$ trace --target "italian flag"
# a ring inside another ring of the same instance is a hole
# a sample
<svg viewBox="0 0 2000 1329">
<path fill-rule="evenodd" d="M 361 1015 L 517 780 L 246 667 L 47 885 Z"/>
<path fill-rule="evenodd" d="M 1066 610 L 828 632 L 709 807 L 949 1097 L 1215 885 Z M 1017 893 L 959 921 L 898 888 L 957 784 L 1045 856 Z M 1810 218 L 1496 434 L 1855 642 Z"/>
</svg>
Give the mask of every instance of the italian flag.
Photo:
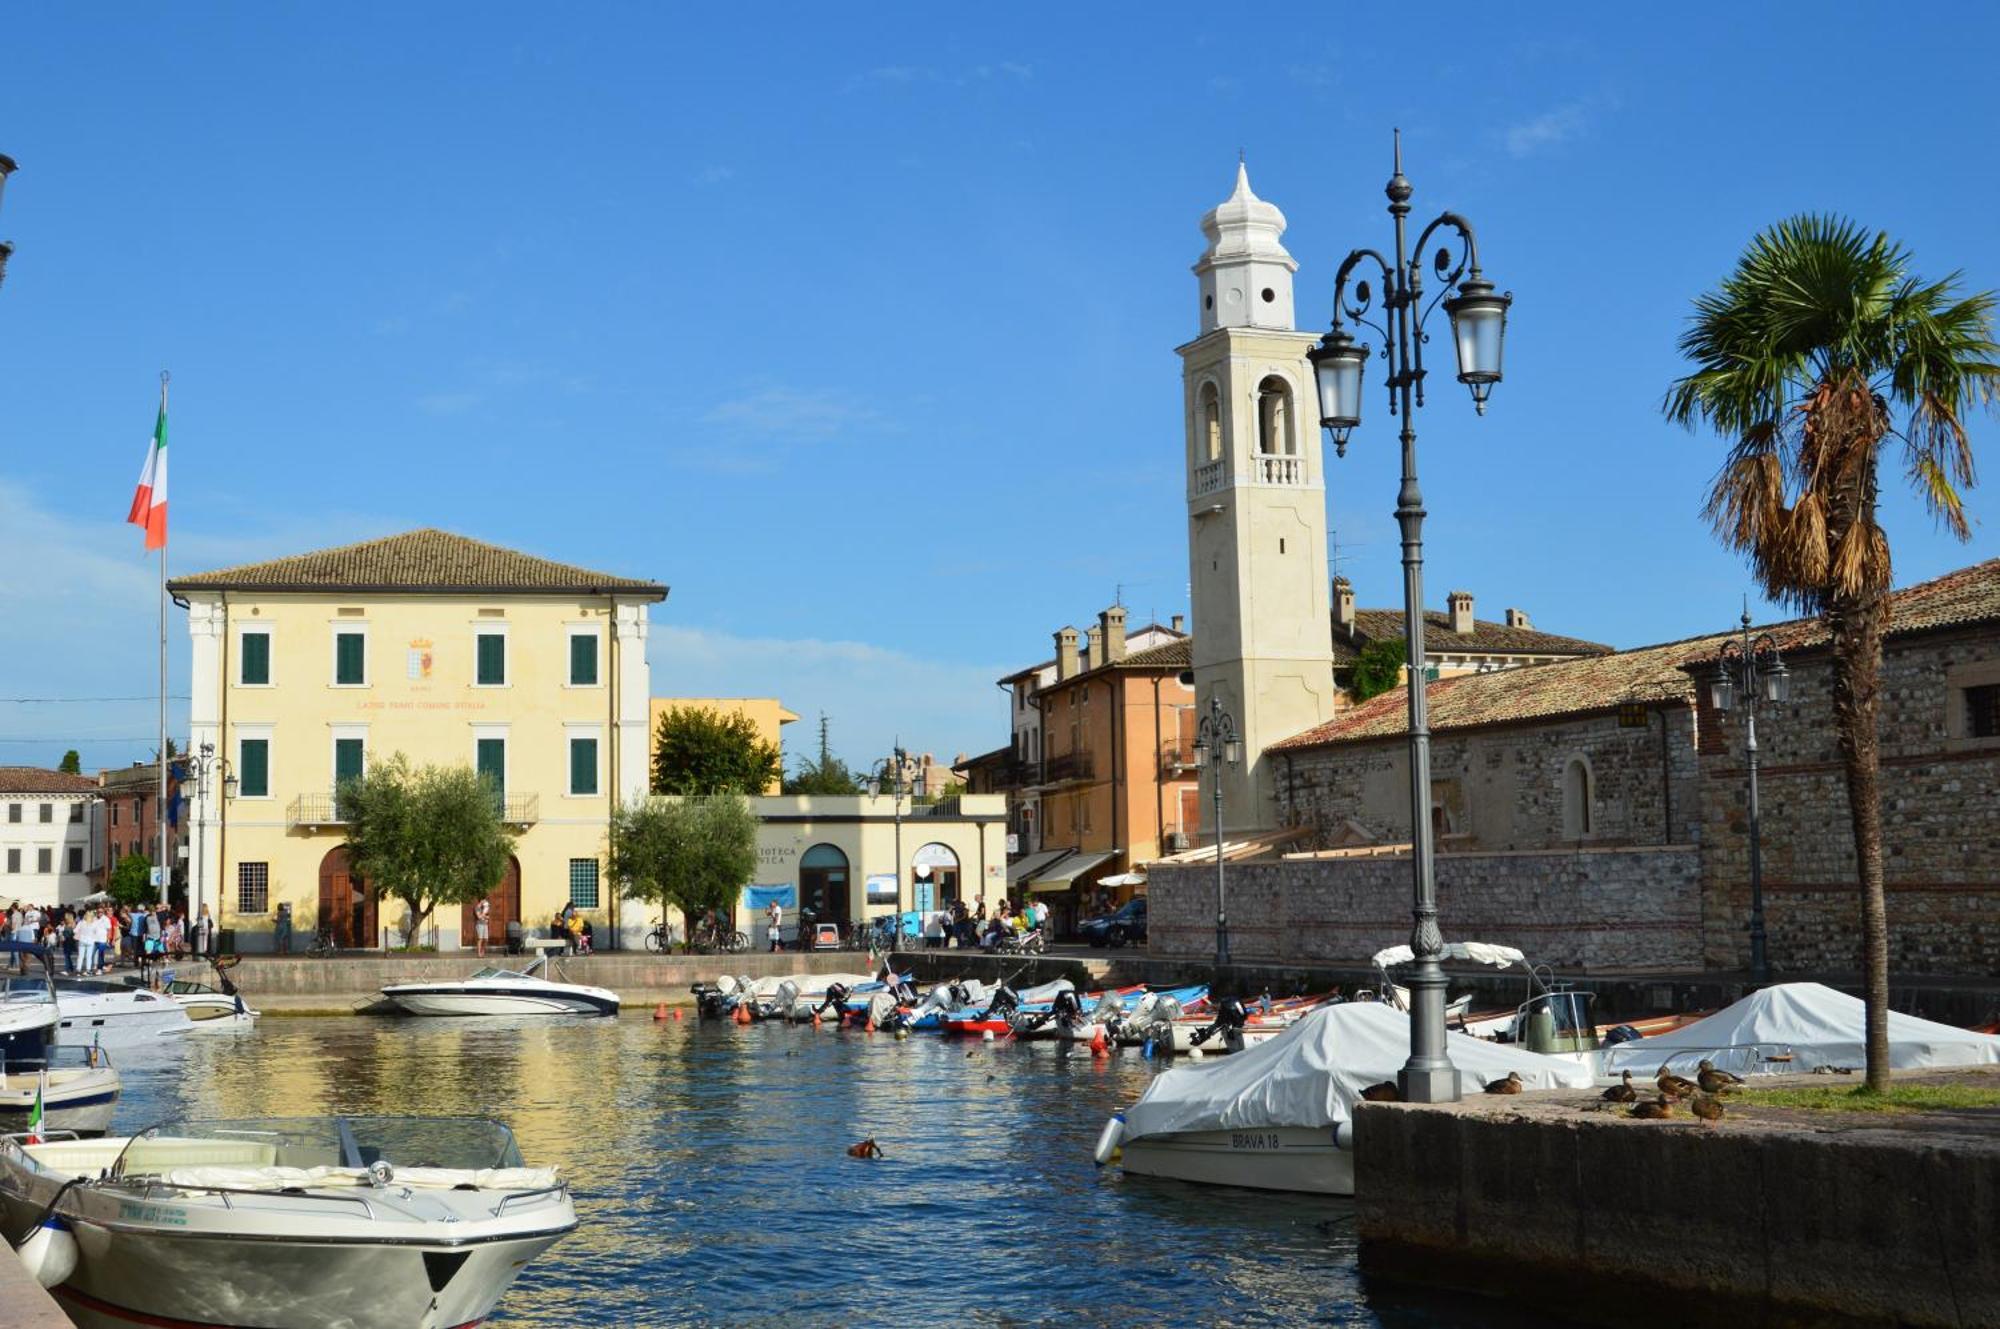
<svg viewBox="0 0 2000 1329">
<path fill-rule="evenodd" d="M 163 547 L 167 539 L 167 444 L 168 438 L 165 394 L 163 390 L 156 426 L 128 516 L 128 522 L 145 530 L 145 548 L 149 550 Z"/>
<path fill-rule="evenodd" d="M 44 1095 L 47 1074 L 43 1071 L 37 1085 L 36 1094 L 27 1128 L 25 1142 L 29 1144 L 43 1144 L 42 1134 L 45 1114 Z"/>
</svg>

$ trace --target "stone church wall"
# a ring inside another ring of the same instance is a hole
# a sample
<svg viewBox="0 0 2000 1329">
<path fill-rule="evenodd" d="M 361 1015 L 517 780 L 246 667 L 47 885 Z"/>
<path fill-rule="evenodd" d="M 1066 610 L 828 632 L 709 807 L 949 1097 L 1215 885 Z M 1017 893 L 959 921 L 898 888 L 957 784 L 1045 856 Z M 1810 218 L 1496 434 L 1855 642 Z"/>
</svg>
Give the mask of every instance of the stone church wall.
<svg viewBox="0 0 2000 1329">
<path fill-rule="evenodd" d="M 1886 641 L 1878 726 L 1891 973 L 1990 976 L 2000 972 L 2000 740 L 1966 738 L 1964 687 L 2000 683 L 2000 631 L 1992 625 Z M 1830 717 L 1831 663 L 1822 651 L 1793 659 L 1791 700 L 1760 712 L 1758 726 L 1765 910 L 1771 963 L 1776 973 L 1856 972 L 1861 960 L 1859 897 L 1845 781 Z M 1749 871 L 1747 771 L 1742 712 L 1720 715 L 1704 708 L 1701 725 L 1703 883 L 1707 966 L 1738 969 L 1748 964 Z"/>
<path fill-rule="evenodd" d="M 1586 972 L 1689 971 L 1700 967 L 1702 918 L 1697 851 L 1687 846 L 1522 853 L 1441 854 L 1436 862 L 1441 918 L 1446 938 L 1514 945 L 1536 962 Z M 1383 947 L 1407 941 L 1411 923 L 1411 870 L 1407 854 L 1278 861 L 1225 866 L 1232 958 L 1242 963 L 1361 964 Z M 1149 871 L 1149 949 L 1154 956 L 1212 957 L 1215 949 L 1215 882 L 1212 864 L 1153 864 Z"/>
</svg>

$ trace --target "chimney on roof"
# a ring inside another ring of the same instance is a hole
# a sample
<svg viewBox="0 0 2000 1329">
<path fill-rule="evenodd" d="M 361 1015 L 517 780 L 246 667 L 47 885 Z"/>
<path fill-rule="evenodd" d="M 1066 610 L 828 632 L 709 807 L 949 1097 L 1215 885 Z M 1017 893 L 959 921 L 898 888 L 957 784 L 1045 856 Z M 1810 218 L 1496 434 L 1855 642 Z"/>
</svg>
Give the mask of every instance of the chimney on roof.
<svg viewBox="0 0 2000 1329">
<path fill-rule="evenodd" d="M 1344 575 L 1336 575 L 1332 582 L 1332 598 L 1336 623 L 1349 637 L 1353 635 L 1355 628 L 1355 608 L 1354 595 L 1350 580 Z"/>
<path fill-rule="evenodd" d="M 1463 591 L 1452 591 L 1448 597 L 1448 604 L 1451 632 L 1461 635 L 1470 635 L 1474 630 L 1474 598 L 1471 593 Z"/>
<path fill-rule="evenodd" d="M 1056 676 L 1058 680 L 1067 679 L 1079 672 L 1078 650 L 1078 635 L 1073 627 L 1065 626 L 1054 634 L 1056 650 Z"/>
<path fill-rule="evenodd" d="M 1127 655 L 1126 636 L 1126 612 L 1123 607 L 1114 605 L 1100 614 L 1099 622 L 1105 663 L 1115 663 L 1123 660 Z"/>
<path fill-rule="evenodd" d="M 1100 666 L 1105 663 L 1104 651 L 1105 645 L 1103 629 L 1096 624 L 1087 629 L 1085 650 L 1082 666 L 1086 671 Z"/>
<path fill-rule="evenodd" d="M 1170 623 L 1171 630 L 1178 634 L 1185 634 L 1185 628 L 1186 618 L 1184 614 L 1176 613 L 1171 616 Z"/>
<path fill-rule="evenodd" d="M 1512 628 L 1527 629 L 1532 627 L 1529 616 L 1526 612 L 1520 609 L 1511 607 L 1505 610 L 1505 622 L 1507 627 Z"/>
</svg>

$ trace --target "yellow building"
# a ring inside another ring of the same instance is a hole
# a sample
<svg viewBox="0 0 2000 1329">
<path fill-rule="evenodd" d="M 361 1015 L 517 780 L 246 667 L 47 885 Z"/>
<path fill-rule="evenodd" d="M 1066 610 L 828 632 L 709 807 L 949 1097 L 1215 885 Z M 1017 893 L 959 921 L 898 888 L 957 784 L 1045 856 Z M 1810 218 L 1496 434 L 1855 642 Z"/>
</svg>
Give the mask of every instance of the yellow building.
<svg viewBox="0 0 2000 1329">
<path fill-rule="evenodd" d="M 649 759 L 661 719 L 669 712 L 678 709 L 701 710 L 721 716 L 742 715 L 752 722 L 760 739 L 782 752 L 783 747 L 781 727 L 801 718 L 773 698 L 652 698 L 649 717 L 648 740 Z M 769 796 L 781 793 L 782 781 L 780 777 L 769 782 L 764 792 Z"/>
<path fill-rule="evenodd" d="M 225 764 L 199 793 L 192 808 L 199 873 L 190 904 L 209 904 L 242 951 L 271 950 L 279 914 L 288 907 L 297 949 L 326 927 L 342 945 L 378 946 L 401 925 L 401 904 L 373 902 L 351 875 L 332 791 L 372 760 L 401 751 L 414 765 L 471 765 L 501 784 L 506 819 L 519 834 L 514 860 L 491 900 L 494 938 L 513 919 L 538 928 L 567 902 L 576 902 L 598 931 L 635 943 L 646 925 L 638 909 L 622 906 L 601 874 L 608 820 L 615 802 L 643 796 L 647 785 L 650 676 L 645 654 L 649 606 L 666 598 L 666 586 L 549 561 L 437 530 L 423 531 L 176 579 L 168 588 L 188 611 L 192 649 L 190 737 L 196 755 L 210 750 Z M 471 943 L 471 908 L 442 911 L 429 922 L 441 950 Z"/>
</svg>

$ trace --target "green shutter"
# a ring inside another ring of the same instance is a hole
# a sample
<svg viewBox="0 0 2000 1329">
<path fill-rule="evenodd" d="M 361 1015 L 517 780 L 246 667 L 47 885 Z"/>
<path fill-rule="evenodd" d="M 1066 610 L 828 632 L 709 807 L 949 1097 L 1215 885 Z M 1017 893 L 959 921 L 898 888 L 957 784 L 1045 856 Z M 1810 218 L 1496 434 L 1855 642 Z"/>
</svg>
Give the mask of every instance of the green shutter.
<svg viewBox="0 0 2000 1329">
<path fill-rule="evenodd" d="M 496 794 L 505 794 L 506 740 L 498 738 L 479 738 L 476 745 L 476 765 L 479 775 L 490 783 Z"/>
<path fill-rule="evenodd" d="M 269 741 L 265 739 L 246 739 L 240 741 L 239 794 L 244 797 L 269 797 Z"/>
<path fill-rule="evenodd" d="M 593 796 L 597 794 L 597 740 L 593 738 L 571 738 L 570 743 L 570 794 L 575 795 L 588 795 Z"/>
<path fill-rule="evenodd" d="M 336 683 L 342 685 L 360 685 L 365 682 L 364 661 L 365 635 L 358 633 L 337 633 L 336 638 Z"/>
<path fill-rule="evenodd" d="M 499 633 L 481 633 L 477 639 L 477 684 L 492 686 L 504 685 L 506 681 L 505 672 L 506 637 Z"/>
<path fill-rule="evenodd" d="M 241 684 L 251 686 L 264 686 L 270 683 L 270 638 L 268 632 L 245 632 L 241 638 Z"/>
<path fill-rule="evenodd" d="M 335 740 L 335 791 L 349 782 L 361 778 L 364 764 L 364 741 L 357 738 L 340 738 Z"/>
<path fill-rule="evenodd" d="M 595 686 L 598 682 L 598 637 L 593 633 L 578 633 L 570 636 L 570 682 L 572 686 Z"/>
</svg>

